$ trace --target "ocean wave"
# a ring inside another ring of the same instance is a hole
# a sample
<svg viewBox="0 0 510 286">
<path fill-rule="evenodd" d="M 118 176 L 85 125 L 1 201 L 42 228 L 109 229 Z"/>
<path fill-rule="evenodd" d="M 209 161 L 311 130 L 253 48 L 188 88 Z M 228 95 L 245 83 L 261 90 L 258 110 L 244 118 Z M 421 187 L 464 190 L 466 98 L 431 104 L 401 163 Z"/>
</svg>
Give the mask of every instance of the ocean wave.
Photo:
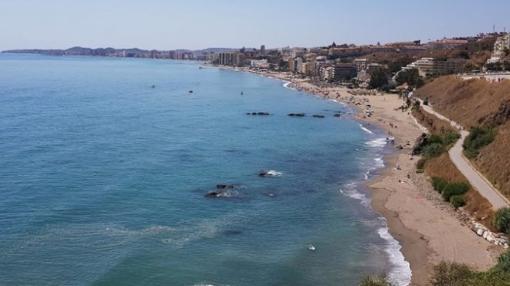
<svg viewBox="0 0 510 286">
<path fill-rule="evenodd" d="M 362 124 L 359 124 L 359 125 L 361 129 L 369 134 L 374 134 L 372 131 L 367 128 Z"/>
<path fill-rule="evenodd" d="M 386 138 L 379 138 L 372 140 L 365 143 L 365 144 L 369 146 L 369 147 L 376 148 L 384 147 L 387 143 L 387 142 Z"/>
<path fill-rule="evenodd" d="M 358 190 L 358 186 L 357 183 L 351 182 L 353 183 L 348 183 L 343 186 L 340 190 L 340 194 L 341 193 L 346 196 L 353 199 L 359 200 L 362 205 L 368 207 L 370 204 L 370 199 L 363 193 Z"/>
<path fill-rule="evenodd" d="M 377 232 L 380 238 L 382 238 L 386 243 L 384 250 L 388 257 L 391 267 L 390 271 L 388 274 L 388 278 L 394 285 L 403 286 L 408 286 L 410 283 L 412 274 L 409 262 L 406 261 L 401 251 L 401 246 L 399 243 L 389 232 L 385 217 L 380 217 L 378 222 L 376 219 L 374 222 L 366 221 L 363 223 L 377 227 L 378 227 Z M 369 208 L 371 199 L 366 195 L 358 190 L 358 184 L 353 182 L 344 185 L 340 190 L 340 193 L 350 198 L 360 201 L 361 205 Z"/>
<path fill-rule="evenodd" d="M 292 86 L 292 82 L 288 81 L 284 81 L 283 86 L 285 88 L 291 89 L 293 90 L 297 90 Z"/>
<path fill-rule="evenodd" d="M 377 157 L 379 158 L 374 158 L 375 164 L 375 168 L 381 168 L 385 166 L 384 161 L 382 157 Z"/>
<path fill-rule="evenodd" d="M 397 240 L 390 234 L 387 225 L 378 229 L 378 233 L 381 238 L 387 242 L 385 250 L 389 258 L 389 260 L 392 265 L 392 267 L 388 275 L 388 279 L 395 285 L 402 286 L 406 286 L 410 284 L 412 274 L 409 262 L 406 261 L 401 251 L 401 246 Z M 386 220 L 382 218 L 385 224 L 386 224 Z"/>
</svg>

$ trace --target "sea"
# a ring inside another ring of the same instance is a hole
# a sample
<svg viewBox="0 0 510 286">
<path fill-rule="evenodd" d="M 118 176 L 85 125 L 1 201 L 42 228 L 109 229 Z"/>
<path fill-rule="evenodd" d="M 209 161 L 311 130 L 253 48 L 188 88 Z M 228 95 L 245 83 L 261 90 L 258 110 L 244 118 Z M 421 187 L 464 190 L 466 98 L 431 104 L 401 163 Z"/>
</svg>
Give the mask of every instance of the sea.
<svg viewBox="0 0 510 286">
<path fill-rule="evenodd" d="M 383 156 L 391 151 L 381 130 L 356 120 L 351 107 L 288 88 L 285 82 L 248 73 L 202 65 L 198 62 L 146 59 L 0 54 L 0 285 L 357 285 L 366 275 L 386 275 L 395 285 L 409 285 L 411 271 L 401 252 L 399 243 L 389 234 L 385 219 L 372 209 L 366 183 L 384 167 Z M 267 112 L 271 115 L 246 115 L 252 112 Z M 306 113 L 304 117 L 288 116 L 289 113 Z M 271 176 L 259 176 L 262 171 L 270 171 Z"/>
</svg>

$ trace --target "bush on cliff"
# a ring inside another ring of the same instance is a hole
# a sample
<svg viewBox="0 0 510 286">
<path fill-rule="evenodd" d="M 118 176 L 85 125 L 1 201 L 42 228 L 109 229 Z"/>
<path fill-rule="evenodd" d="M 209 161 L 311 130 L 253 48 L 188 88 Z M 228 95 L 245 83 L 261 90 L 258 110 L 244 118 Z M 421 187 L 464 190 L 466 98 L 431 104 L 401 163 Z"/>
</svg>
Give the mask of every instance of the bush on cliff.
<svg viewBox="0 0 510 286">
<path fill-rule="evenodd" d="M 493 224 L 496 229 L 501 232 L 503 232 L 509 234 L 510 232 L 510 208 L 502 208 L 497 211 L 494 217 Z"/>
<path fill-rule="evenodd" d="M 454 131 L 448 130 L 450 131 L 445 131 L 442 136 L 444 143 L 446 146 L 450 146 L 454 144 L 461 136 L 460 134 Z"/>
<path fill-rule="evenodd" d="M 442 154 L 444 151 L 445 150 L 442 144 L 443 143 L 432 143 L 425 146 L 424 147 L 422 152 L 423 156 L 427 158 L 431 158 L 436 157 Z"/>
<path fill-rule="evenodd" d="M 441 193 L 448 183 L 446 180 L 440 177 L 433 177 L 432 180 L 432 185 L 434 189 L 435 190 L 440 193 Z"/>
<path fill-rule="evenodd" d="M 431 281 L 431 285 L 436 286 L 506 286 L 510 285 L 510 253 L 506 252 L 499 257 L 498 264 L 491 269 L 485 272 L 479 272 L 473 271 L 467 266 L 462 264 L 442 262 L 434 268 L 433 276 Z"/>
<path fill-rule="evenodd" d="M 464 195 L 455 195 L 450 197 L 450 202 L 455 209 L 456 207 L 456 209 L 465 205 L 466 204 L 465 201 Z"/>
<path fill-rule="evenodd" d="M 449 201 L 452 196 L 458 195 L 462 195 L 468 192 L 468 191 L 470 187 L 468 183 L 464 182 L 455 182 L 453 183 L 448 183 L 444 188 L 442 192 L 442 195 L 445 201 Z"/>
<path fill-rule="evenodd" d="M 391 284 L 383 277 L 374 277 L 370 276 L 364 278 L 359 285 L 360 286 L 391 286 Z"/>
<path fill-rule="evenodd" d="M 429 135 L 423 134 L 417 141 L 413 149 L 413 154 L 417 155 L 420 154 L 424 157 L 428 159 L 439 156 L 446 151 L 460 138 L 460 134 L 454 131 L 449 130 L 443 131 L 439 134 L 435 134 Z"/>
<path fill-rule="evenodd" d="M 471 129 L 470 134 L 466 138 L 463 145 L 465 155 L 469 158 L 474 158 L 478 155 L 481 148 L 491 143 L 494 139 L 496 135 L 496 132 L 494 128 L 482 127 L 476 127 Z"/>
<path fill-rule="evenodd" d="M 432 280 L 430 285 L 437 286 L 451 286 L 470 285 L 466 283 L 476 275 L 465 265 L 454 263 L 449 263 L 443 262 L 438 265 L 434 267 L 434 272 Z"/>
<path fill-rule="evenodd" d="M 507 252 L 503 254 L 498 258 L 498 263 L 495 269 L 509 273 L 510 273 L 510 252 Z"/>
</svg>

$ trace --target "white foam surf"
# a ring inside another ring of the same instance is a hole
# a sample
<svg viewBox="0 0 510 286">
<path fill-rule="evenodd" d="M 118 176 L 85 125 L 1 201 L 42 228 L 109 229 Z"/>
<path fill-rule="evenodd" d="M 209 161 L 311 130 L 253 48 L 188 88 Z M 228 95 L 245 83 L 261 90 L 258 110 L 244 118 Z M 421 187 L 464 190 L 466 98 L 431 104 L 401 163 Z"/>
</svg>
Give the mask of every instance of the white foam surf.
<svg viewBox="0 0 510 286">
<path fill-rule="evenodd" d="M 359 125 L 361 129 L 369 134 L 374 134 L 372 131 L 367 128 L 362 124 L 359 124 Z"/>
<path fill-rule="evenodd" d="M 369 147 L 376 148 L 384 147 L 387 143 L 387 142 L 386 138 L 379 138 L 372 140 L 365 143 L 365 144 L 369 146 Z"/>
<path fill-rule="evenodd" d="M 288 81 L 284 81 L 283 86 L 285 88 L 286 88 L 290 89 L 295 90 L 295 89 L 292 84 L 292 82 Z"/>
<path fill-rule="evenodd" d="M 379 158 L 374 158 L 375 164 L 375 168 L 381 168 L 385 166 L 384 161 L 382 157 L 377 157 Z"/>
<path fill-rule="evenodd" d="M 278 177 L 282 176 L 282 174 L 284 173 L 280 172 L 274 170 L 270 170 L 266 172 L 266 175 L 269 176 L 274 177 Z"/>
<path fill-rule="evenodd" d="M 360 201 L 360 203 L 364 206 L 368 207 L 370 204 L 370 200 L 365 194 L 360 192 L 357 187 L 357 184 L 353 182 L 354 183 L 349 183 L 344 185 L 344 187 L 340 189 L 340 193 L 350 198 Z"/>
<path fill-rule="evenodd" d="M 387 225 L 378 229 L 379 236 L 387 242 L 385 250 L 389 258 L 389 260 L 392 265 L 392 267 L 388 275 L 388 279 L 393 284 L 391 285 L 406 286 L 410 285 L 412 274 L 409 262 L 406 261 L 401 251 L 401 246 L 399 242 L 390 234 Z M 384 218 L 380 218 L 384 220 L 384 224 L 386 225 L 386 221 Z"/>
<path fill-rule="evenodd" d="M 378 221 L 373 221 L 374 226 L 380 226 L 377 230 L 378 236 L 386 242 L 384 250 L 388 257 L 391 267 L 387 277 L 393 285 L 402 286 L 406 286 L 410 285 L 412 273 L 410 268 L 410 264 L 405 259 L 401 251 L 401 245 L 389 232 L 389 231 L 385 217 L 380 217 Z M 342 194 L 350 198 L 360 201 L 361 205 L 368 207 L 370 206 L 371 199 L 357 189 L 357 183 L 347 183 L 340 191 Z"/>
</svg>

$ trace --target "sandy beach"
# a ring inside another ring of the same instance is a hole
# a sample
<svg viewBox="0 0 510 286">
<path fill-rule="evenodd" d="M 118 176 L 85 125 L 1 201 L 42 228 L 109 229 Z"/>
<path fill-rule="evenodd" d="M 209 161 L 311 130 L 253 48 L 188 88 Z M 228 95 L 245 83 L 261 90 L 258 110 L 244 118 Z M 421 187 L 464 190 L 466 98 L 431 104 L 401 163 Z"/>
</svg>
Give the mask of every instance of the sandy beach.
<svg viewBox="0 0 510 286">
<path fill-rule="evenodd" d="M 427 130 L 409 113 L 397 109 L 404 103 L 396 94 L 373 93 L 366 95 L 367 91 L 355 91 L 342 87 L 319 87 L 303 79 L 298 79 L 287 73 L 257 72 L 258 74 L 291 82 L 291 87 L 329 99 L 334 99 L 350 104 L 358 109 L 358 118 L 365 122 L 365 126 L 375 125 L 384 130 L 388 135 L 395 138 L 395 152 L 385 159 L 385 168 L 378 177 L 367 183 L 372 191 L 372 204 L 375 210 L 386 218 L 391 234 L 400 242 L 405 259 L 410 263 L 412 274 L 412 285 L 428 285 L 434 266 L 442 261 L 463 263 L 477 270 L 486 270 L 495 264 L 501 248 L 494 246 L 474 233 L 462 220 L 451 206 L 443 201 L 438 193 L 434 191 L 426 175 L 416 173 L 416 163 L 419 158 L 410 155 L 415 139 Z"/>
</svg>

